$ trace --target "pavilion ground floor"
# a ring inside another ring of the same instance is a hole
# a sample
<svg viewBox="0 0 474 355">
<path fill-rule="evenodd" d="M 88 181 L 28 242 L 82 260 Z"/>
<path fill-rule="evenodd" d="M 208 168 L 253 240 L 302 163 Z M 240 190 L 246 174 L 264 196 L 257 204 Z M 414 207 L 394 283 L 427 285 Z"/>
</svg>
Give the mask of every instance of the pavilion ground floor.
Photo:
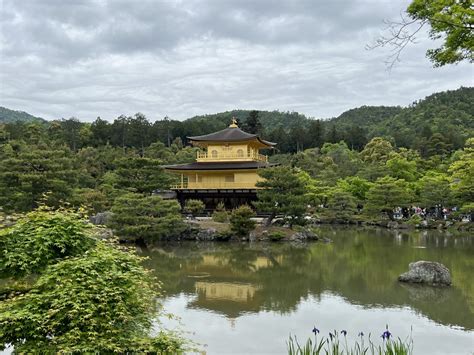
<svg viewBox="0 0 474 355">
<path fill-rule="evenodd" d="M 175 189 L 176 197 L 183 208 L 187 200 L 192 199 L 201 200 L 205 205 L 206 211 L 213 211 L 220 202 L 224 203 L 226 209 L 230 210 L 246 204 L 252 207 L 252 202 L 257 200 L 257 189 Z"/>
</svg>

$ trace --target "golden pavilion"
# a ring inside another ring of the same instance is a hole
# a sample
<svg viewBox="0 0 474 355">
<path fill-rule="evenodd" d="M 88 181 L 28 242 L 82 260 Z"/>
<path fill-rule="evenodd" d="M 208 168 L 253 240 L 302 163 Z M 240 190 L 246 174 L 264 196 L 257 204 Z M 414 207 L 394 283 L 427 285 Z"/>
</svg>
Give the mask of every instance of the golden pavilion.
<svg viewBox="0 0 474 355">
<path fill-rule="evenodd" d="M 172 187 L 182 205 L 188 199 L 200 199 L 205 203 L 207 208 L 214 208 L 219 201 L 223 202 L 229 209 L 256 199 L 256 183 L 261 179 L 257 173 L 258 169 L 265 168 L 275 164 L 268 163 L 268 157 L 259 153 L 263 149 L 273 149 L 277 143 L 265 141 L 256 134 L 252 134 L 242 131 L 234 118 L 229 127 L 220 131 L 201 136 L 187 137 L 192 145 L 202 148 L 202 151 L 198 152 L 196 161 L 188 164 L 168 165 L 165 169 L 180 176 L 180 183 Z"/>
</svg>

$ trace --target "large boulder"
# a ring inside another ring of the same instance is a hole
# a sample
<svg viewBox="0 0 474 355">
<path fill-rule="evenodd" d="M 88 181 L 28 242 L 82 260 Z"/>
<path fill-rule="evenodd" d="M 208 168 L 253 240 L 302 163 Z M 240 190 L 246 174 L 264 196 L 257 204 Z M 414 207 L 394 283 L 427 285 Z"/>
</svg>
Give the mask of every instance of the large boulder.
<svg viewBox="0 0 474 355">
<path fill-rule="evenodd" d="M 108 211 L 104 212 L 101 212 L 89 217 L 90 222 L 95 225 L 107 225 L 113 215 L 113 213 Z"/>
<path fill-rule="evenodd" d="M 399 276 L 398 281 L 405 282 L 423 284 L 445 286 L 450 286 L 452 282 L 450 273 L 449 269 L 442 264 L 437 262 L 423 261 L 418 261 L 409 264 L 409 271 Z"/>
<path fill-rule="evenodd" d="M 315 241 L 320 239 L 314 232 L 309 229 L 302 229 L 304 230 L 295 233 L 289 237 L 289 240 L 292 241 L 300 241 L 313 240 Z"/>
</svg>

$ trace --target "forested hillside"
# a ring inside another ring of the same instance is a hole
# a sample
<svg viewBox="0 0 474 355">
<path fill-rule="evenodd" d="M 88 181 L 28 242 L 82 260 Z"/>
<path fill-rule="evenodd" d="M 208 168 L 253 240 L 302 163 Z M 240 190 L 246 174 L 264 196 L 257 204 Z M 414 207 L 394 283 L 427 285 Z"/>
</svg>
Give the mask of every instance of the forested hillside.
<svg viewBox="0 0 474 355">
<path fill-rule="evenodd" d="M 162 165 L 194 161 L 197 149 L 186 145 L 186 136 L 204 134 L 226 127 L 232 116 L 236 116 L 244 130 L 261 133 L 265 138 L 277 142 L 280 150 L 268 152 L 272 161 L 300 169 L 313 204 L 330 204 L 331 198 L 344 196 L 346 206 L 348 193 L 362 205 L 373 206 L 391 190 L 395 194 L 390 206 L 406 206 L 410 203 L 416 203 L 428 208 L 436 205 L 461 206 L 466 210 L 474 209 L 474 183 L 472 172 L 474 141 L 473 110 L 473 88 L 462 88 L 454 91 L 435 94 L 406 108 L 390 107 L 363 107 L 349 111 L 338 117 L 327 121 L 311 119 L 297 113 L 238 111 L 192 118 L 184 121 L 162 120 L 151 123 L 140 112 L 132 117 L 120 116 L 111 123 L 99 118 L 91 123 L 85 123 L 73 118 L 67 120 L 0 123 L 0 208 L 4 211 L 28 211 L 43 203 L 56 207 L 67 203 L 75 206 L 86 205 L 94 212 L 110 209 L 119 198 L 130 192 L 147 195 L 156 189 L 168 189 L 175 178 L 164 172 Z"/>
<path fill-rule="evenodd" d="M 262 132 L 266 138 L 279 143 L 280 152 L 293 152 L 313 147 L 320 147 L 326 142 L 334 143 L 343 140 L 351 147 L 360 150 L 372 137 L 381 136 L 388 139 L 396 146 L 417 149 L 426 155 L 430 149 L 457 149 L 461 147 L 467 138 L 474 136 L 474 88 L 461 88 L 457 90 L 436 93 L 414 103 L 408 107 L 372 106 L 364 106 L 346 111 L 337 117 L 326 120 L 311 119 L 296 112 L 259 112 L 259 116 L 262 127 Z M 203 127 L 212 127 L 211 131 L 225 126 L 232 116 L 237 117 L 244 125 L 250 111 L 237 110 L 217 114 L 194 117 L 184 122 L 198 122 Z"/>
<path fill-rule="evenodd" d="M 1 107 L 0 105 L 0 123 L 9 123 L 18 121 L 23 122 L 44 122 L 45 120 L 39 117 L 32 116 L 32 115 L 22 111 L 18 111 L 7 109 L 9 108 Z"/>
</svg>

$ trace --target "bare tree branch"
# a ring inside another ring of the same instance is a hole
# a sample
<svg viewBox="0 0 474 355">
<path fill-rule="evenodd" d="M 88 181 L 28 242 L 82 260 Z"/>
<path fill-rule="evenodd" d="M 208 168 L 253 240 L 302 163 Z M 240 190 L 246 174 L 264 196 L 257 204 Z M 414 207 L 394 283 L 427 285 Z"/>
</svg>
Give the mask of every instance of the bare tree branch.
<svg viewBox="0 0 474 355">
<path fill-rule="evenodd" d="M 386 25 L 385 31 L 390 33 L 386 36 L 382 36 L 376 39 L 374 43 L 366 45 L 366 50 L 372 50 L 377 48 L 390 47 L 391 54 L 390 54 L 385 62 L 389 71 L 393 68 L 396 63 L 400 61 L 401 54 L 407 45 L 411 43 L 416 43 L 416 34 L 425 26 L 428 21 L 415 19 L 413 20 L 407 20 L 401 13 L 400 15 L 401 20 L 399 21 L 383 20 Z"/>
</svg>

